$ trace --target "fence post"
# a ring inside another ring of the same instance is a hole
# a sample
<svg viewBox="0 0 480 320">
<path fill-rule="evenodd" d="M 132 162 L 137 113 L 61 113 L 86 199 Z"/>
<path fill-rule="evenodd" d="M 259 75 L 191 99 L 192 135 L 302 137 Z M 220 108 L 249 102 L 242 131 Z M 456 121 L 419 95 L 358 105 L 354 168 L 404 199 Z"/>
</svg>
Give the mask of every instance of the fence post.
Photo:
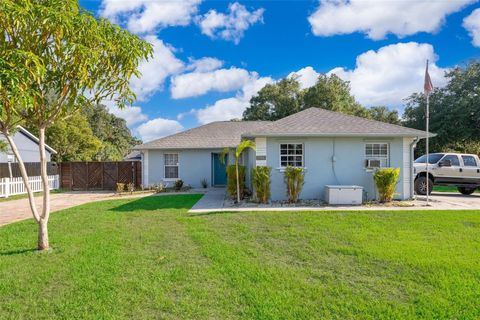
<svg viewBox="0 0 480 320">
<path fill-rule="evenodd" d="M 4 179 L 5 183 L 4 185 L 5 187 L 5 197 L 8 198 L 10 193 L 10 188 L 11 184 L 10 182 L 10 178 L 6 178 Z"/>
</svg>

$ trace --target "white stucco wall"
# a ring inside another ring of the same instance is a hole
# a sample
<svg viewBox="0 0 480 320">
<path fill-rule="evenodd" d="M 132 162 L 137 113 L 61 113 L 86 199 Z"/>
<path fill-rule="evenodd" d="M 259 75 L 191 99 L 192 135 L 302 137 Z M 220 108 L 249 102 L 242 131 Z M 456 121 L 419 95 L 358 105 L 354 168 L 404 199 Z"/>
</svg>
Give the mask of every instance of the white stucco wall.
<svg viewBox="0 0 480 320">
<path fill-rule="evenodd" d="M 358 185 L 363 186 L 366 199 L 374 199 L 376 195 L 372 172 L 365 169 L 365 143 L 384 142 L 389 144 L 389 167 L 400 168 L 400 176 L 396 189 L 396 199 L 407 199 L 411 197 L 410 188 L 412 182 L 410 168 L 410 148 L 414 138 L 324 138 L 314 137 L 300 138 L 296 137 L 276 138 L 266 138 L 265 151 L 260 148 L 260 153 L 266 156 L 266 160 L 260 160 L 261 165 L 265 163 L 272 168 L 271 186 L 272 200 L 286 200 L 286 191 L 283 172 L 280 166 L 280 143 L 304 143 L 304 161 L 306 169 L 305 183 L 301 195 L 301 199 L 324 199 L 325 185 Z M 164 153 L 179 153 L 179 178 L 193 187 L 201 187 L 200 181 L 205 178 L 211 186 L 212 180 L 212 153 L 220 153 L 222 149 L 209 149 L 205 150 L 149 150 L 142 155 L 145 185 L 150 185 L 165 182 L 164 175 Z M 247 186 L 251 189 L 251 169 L 256 163 L 256 152 L 249 150 L 244 153 L 244 163 L 247 167 Z M 335 162 L 331 160 L 335 154 Z M 230 164 L 233 158 L 229 156 Z"/>
<path fill-rule="evenodd" d="M 209 187 L 212 185 L 212 153 L 221 153 L 222 149 L 200 149 L 196 150 L 188 149 L 182 149 L 180 150 L 148 150 L 148 152 L 144 152 L 142 158 L 143 163 L 144 177 L 147 175 L 147 180 L 143 180 L 146 185 L 151 185 L 169 181 L 164 178 L 164 153 L 178 153 L 179 159 L 179 178 L 192 187 L 201 187 L 201 180 L 207 179 Z M 231 156 L 227 157 L 230 164 L 232 158 Z"/>
<path fill-rule="evenodd" d="M 365 139 L 361 138 L 320 138 L 316 137 L 302 138 L 267 138 L 267 165 L 272 167 L 272 181 L 271 188 L 273 201 L 286 199 L 286 190 L 283 172 L 280 167 L 280 143 L 304 143 L 304 164 L 306 168 L 305 181 L 301 195 L 301 199 L 324 199 L 325 185 L 356 185 L 363 186 L 365 198 L 372 199 L 376 198 L 375 188 L 371 171 L 365 169 L 365 144 L 373 142 L 389 142 L 389 166 L 401 169 L 400 178 L 396 188 L 397 199 L 405 199 L 410 197 L 410 193 L 403 190 L 409 186 L 404 182 L 405 176 L 404 171 L 409 169 L 405 168 L 404 153 L 404 140 L 400 138 Z M 331 160 L 335 154 L 335 162 Z"/>
</svg>

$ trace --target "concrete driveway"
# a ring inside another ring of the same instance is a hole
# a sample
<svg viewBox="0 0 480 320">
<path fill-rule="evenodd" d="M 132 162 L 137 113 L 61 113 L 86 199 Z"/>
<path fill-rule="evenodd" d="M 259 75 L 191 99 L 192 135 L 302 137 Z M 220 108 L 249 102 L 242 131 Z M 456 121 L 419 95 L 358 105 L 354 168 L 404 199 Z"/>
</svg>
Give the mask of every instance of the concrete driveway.
<svg viewBox="0 0 480 320">
<path fill-rule="evenodd" d="M 151 195 L 150 193 L 139 194 L 131 196 L 129 195 L 125 195 L 119 196 L 112 192 L 66 192 L 64 193 L 51 194 L 51 212 L 60 210 L 91 202 L 105 200 L 121 199 L 135 197 L 141 197 Z M 26 219 L 33 218 L 30 208 L 28 199 L 19 199 L 4 202 L 0 202 L 0 226 Z M 36 202 L 37 206 L 41 211 L 42 197 L 36 197 Z"/>
<path fill-rule="evenodd" d="M 457 193 L 433 192 L 430 197 L 431 208 L 434 209 L 468 210 L 475 209 L 480 210 L 480 193 L 475 193 L 468 196 Z M 425 205 L 426 203 L 426 196 L 417 196 L 415 203 L 420 206 Z"/>
</svg>

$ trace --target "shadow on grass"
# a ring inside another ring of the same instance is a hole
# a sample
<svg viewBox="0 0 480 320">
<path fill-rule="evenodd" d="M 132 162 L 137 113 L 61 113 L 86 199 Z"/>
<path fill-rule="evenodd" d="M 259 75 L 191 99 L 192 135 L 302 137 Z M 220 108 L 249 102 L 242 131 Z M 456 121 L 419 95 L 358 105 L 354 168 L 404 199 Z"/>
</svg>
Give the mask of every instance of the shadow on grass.
<svg viewBox="0 0 480 320">
<path fill-rule="evenodd" d="M 176 195 L 160 196 L 153 195 L 137 199 L 121 205 L 117 207 L 111 209 L 111 211 L 122 212 L 145 211 L 151 211 L 163 209 L 189 209 L 204 195 L 200 194 L 184 194 L 180 195 Z"/>
<path fill-rule="evenodd" d="M 35 248 L 31 248 L 29 249 L 19 249 L 4 251 L 0 251 L 0 256 L 6 256 L 17 255 L 31 252 L 35 252 L 38 250 Z"/>
<path fill-rule="evenodd" d="M 229 212 L 227 208 L 225 211 L 218 211 L 206 212 L 194 213 L 190 213 L 189 212 L 188 217 L 200 217 L 205 216 L 222 215 L 230 215 L 242 213 L 246 213 L 247 212 L 230 211 Z"/>
</svg>

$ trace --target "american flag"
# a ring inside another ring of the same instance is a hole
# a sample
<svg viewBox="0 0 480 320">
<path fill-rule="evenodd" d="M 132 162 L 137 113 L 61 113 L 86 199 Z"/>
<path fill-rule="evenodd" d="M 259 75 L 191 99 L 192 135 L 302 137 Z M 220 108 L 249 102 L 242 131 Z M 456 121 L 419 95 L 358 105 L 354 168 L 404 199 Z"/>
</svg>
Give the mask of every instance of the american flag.
<svg viewBox="0 0 480 320">
<path fill-rule="evenodd" d="M 428 59 L 427 62 L 425 74 L 424 91 L 425 94 L 428 94 L 433 91 L 433 86 L 428 70 Z"/>
</svg>

